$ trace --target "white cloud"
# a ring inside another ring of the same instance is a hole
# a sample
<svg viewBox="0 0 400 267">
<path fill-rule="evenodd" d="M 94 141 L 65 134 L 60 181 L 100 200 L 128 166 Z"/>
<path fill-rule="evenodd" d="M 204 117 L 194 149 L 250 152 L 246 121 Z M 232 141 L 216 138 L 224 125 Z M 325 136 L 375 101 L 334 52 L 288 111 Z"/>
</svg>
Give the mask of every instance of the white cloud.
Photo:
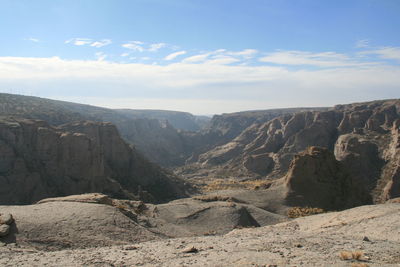
<svg viewBox="0 0 400 267">
<path fill-rule="evenodd" d="M 369 42 L 371 42 L 367 39 L 360 39 L 362 40 L 358 40 L 356 43 L 356 47 L 359 48 L 364 48 L 369 47 Z"/>
<path fill-rule="evenodd" d="M 113 42 L 109 39 L 104 39 L 100 41 L 96 41 L 90 44 L 90 46 L 100 48 L 108 45 L 112 43 Z"/>
<path fill-rule="evenodd" d="M 37 43 L 41 41 L 39 39 L 30 37 L 31 38 L 24 39 L 30 41 Z"/>
<path fill-rule="evenodd" d="M 70 44 L 72 44 L 78 46 L 83 46 L 88 45 L 92 47 L 100 48 L 101 47 L 106 46 L 112 43 L 113 42 L 109 39 L 105 39 L 98 41 L 93 41 L 92 39 L 88 38 L 72 38 L 67 40 L 63 43 Z"/>
<path fill-rule="evenodd" d="M 186 58 L 181 62 L 186 63 L 191 63 L 202 62 L 206 60 L 209 56 L 211 54 L 207 53 L 206 54 L 202 54 L 191 56 Z"/>
<path fill-rule="evenodd" d="M 278 51 L 270 54 L 264 57 L 260 58 L 260 61 L 263 62 L 286 65 L 309 65 L 321 67 L 338 67 L 361 66 L 365 65 L 376 64 L 370 62 L 368 63 L 358 62 L 346 55 L 333 52 L 323 52 L 317 53 L 301 51 Z"/>
<path fill-rule="evenodd" d="M 218 55 L 220 56 L 216 56 L 209 60 L 208 60 L 204 62 L 208 64 L 226 65 L 238 62 L 241 61 L 238 59 L 230 56 Z"/>
<path fill-rule="evenodd" d="M 370 54 L 372 55 L 374 54 L 383 59 L 399 60 L 400 62 L 400 47 L 385 47 L 374 50 L 364 51 L 359 53 L 359 54 L 364 55 Z"/>
<path fill-rule="evenodd" d="M 152 52 L 156 52 L 160 49 L 167 46 L 166 45 L 165 43 L 153 43 L 155 44 L 150 44 L 150 48 L 149 46 L 148 51 Z"/>
<path fill-rule="evenodd" d="M 179 52 L 175 52 L 170 54 L 165 57 L 164 56 L 164 60 L 170 61 L 171 60 L 172 60 L 181 55 L 183 55 L 187 53 L 186 51 L 177 51 Z"/>
<path fill-rule="evenodd" d="M 130 56 L 129 55 L 129 53 L 123 53 L 119 56 L 124 57 Z"/>
<path fill-rule="evenodd" d="M 295 106 L 331 105 L 335 104 L 386 98 L 399 98 L 398 87 L 400 83 L 400 66 L 386 64 L 361 66 L 353 65 L 342 68 L 308 69 L 304 68 L 295 70 L 281 66 L 255 66 L 229 65 L 230 58 L 223 55 L 212 55 L 204 61 L 174 63 L 166 65 L 156 65 L 141 63 L 132 63 L 126 64 L 106 61 L 91 60 L 65 60 L 57 57 L 45 58 L 0 57 L 0 88 L 24 88 L 27 92 L 32 91 L 43 97 L 55 95 L 62 97 L 100 97 L 118 107 L 118 99 L 148 99 L 146 108 L 172 108 L 174 103 L 188 111 L 205 114 L 248 109 Z M 137 108 L 135 105 L 127 103 L 124 107 Z M 198 101 L 204 105 L 193 105 L 194 101 Z M 211 60 L 221 60 L 217 65 Z M 100 60 L 104 54 L 97 54 Z M 247 103 L 242 105 L 237 103 Z"/>
<path fill-rule="evenodd" d="M 246 58 L 251 58 L 255 56 L 258 52 L 257 50 L 253 49 L 244 49 L 244 50 L 237 52 L 230 52 L 227 54 L 234 56 L 240 56 Z"/>
<path fill-rule="evenodd" d="M 144 43 L 140 41 L 130 41 L 130 42 L 123 44 L 122 43 L 122 47 L 132 50 L 140 52 L 143 52 L 144 50 L 144 48 L 142 46 Z"/>
<path fill-rule="evenodd" d="M 87 45 L 92 43 L 92 40 L 88 38 L 72 38 L 70 39 L 65 41 L 65 43 L 72 43 L 73 45 L 80 46 Z"/>
</svg>

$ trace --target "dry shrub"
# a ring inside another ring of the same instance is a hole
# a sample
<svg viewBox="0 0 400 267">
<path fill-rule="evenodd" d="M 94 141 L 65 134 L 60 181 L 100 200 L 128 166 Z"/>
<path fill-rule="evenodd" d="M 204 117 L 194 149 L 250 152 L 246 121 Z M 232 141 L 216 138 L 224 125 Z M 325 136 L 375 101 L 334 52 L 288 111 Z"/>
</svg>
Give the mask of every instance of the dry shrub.
<svg viewBox="0 0 400 267">
<path fill-rule="evenodd" d="M 362 260 L 364 253 L 361 251 L 354 251 L 356 252 L 352 252 L 352 258 L 356 260 Z"/>
<path fill-rule="evenodd" d="M 207 192 L 212 191 L 224 190 L 233 189 L 241 189 L 258 190 L 267 189 L 271 186 L 272 182 L 273 181 L 258 179 L 256 180 L 238 181 L 234 179 L 216 179 L 214 180 L 203 187 L 203 190 Z"/>
<path fill-rule="evenodd" d="M 340 254 L 340 259 L 343 260 L 351 260 L 352 258 L 352 253 L 348 251 L 341 251 Z"/>
<path fill-rule="evenodd" d="M 287 212 L 287 216 L 290 218 L 297 218 L 312 215 L 318 214 L 326 212 L 326 211 L 320 208 L 304 207 L 291 207 Z"/>
<path fill-rule="evenodd" d="M 353 251 L 355 252 L 347 251 L 344 251 L 340 252 L 340 258 L 343 260 L 352 260 L 363 261 L 364 259 L 364 253 L 361 251 Z M 363 266 L 365 265 L 361 265 L 359 266 Z"/>
</svg>

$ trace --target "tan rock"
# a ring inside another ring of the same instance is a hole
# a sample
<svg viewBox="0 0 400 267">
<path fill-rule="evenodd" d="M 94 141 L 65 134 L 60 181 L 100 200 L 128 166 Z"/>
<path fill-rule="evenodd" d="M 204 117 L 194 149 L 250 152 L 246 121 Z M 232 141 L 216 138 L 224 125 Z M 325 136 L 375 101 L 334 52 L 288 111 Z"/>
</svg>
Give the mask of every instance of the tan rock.
<svg viewBox="0 0 400 267">
<path fill-rule="evenodd" d="M 7 213 L 3 213 L 5 214 L 0 214 L 0 224 L 6 224 L 10 225 L 14 220 L 11 214 Z"/>
</svg>

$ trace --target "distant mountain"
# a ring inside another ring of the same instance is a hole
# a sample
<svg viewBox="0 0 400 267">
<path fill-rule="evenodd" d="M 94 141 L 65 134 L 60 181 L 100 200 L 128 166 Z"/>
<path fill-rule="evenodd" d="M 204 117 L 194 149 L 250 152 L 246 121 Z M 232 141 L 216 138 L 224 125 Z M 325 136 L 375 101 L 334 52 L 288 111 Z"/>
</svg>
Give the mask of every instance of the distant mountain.
<svg viewBox="0 0 400 267">
<path fill-rule="evenodd" d="M 170 111 L 162 110 L 147 110 L 125 109 L 116 109 L 116 111 L 130 118 L 137 118 L 156 119 L 164 123 L 169 122 L 174 128 L 189 131 L 197 131 L 206 125 L 211 118 L 204 116 L 195 116 L 187 112 Z"/>
</svg>

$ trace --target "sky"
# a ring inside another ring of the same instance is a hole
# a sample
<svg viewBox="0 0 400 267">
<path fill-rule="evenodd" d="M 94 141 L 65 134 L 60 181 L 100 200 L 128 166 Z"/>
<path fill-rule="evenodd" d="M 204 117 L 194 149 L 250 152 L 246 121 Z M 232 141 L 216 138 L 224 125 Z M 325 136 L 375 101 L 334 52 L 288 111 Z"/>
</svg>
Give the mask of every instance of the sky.
<svg viewBox="0 0 400 267">
<path fill-rule="evenodd" d="M 337 0 L 333 1 L 309 0 L 150 0 L 0 0 L 0 92 L 36 96 L 114 108 L 179 110 L 204 115 L 249 110 L 290 107 L 325 106 L 381 99 L 400 98 L 400 0 Z"/>
</svg>

